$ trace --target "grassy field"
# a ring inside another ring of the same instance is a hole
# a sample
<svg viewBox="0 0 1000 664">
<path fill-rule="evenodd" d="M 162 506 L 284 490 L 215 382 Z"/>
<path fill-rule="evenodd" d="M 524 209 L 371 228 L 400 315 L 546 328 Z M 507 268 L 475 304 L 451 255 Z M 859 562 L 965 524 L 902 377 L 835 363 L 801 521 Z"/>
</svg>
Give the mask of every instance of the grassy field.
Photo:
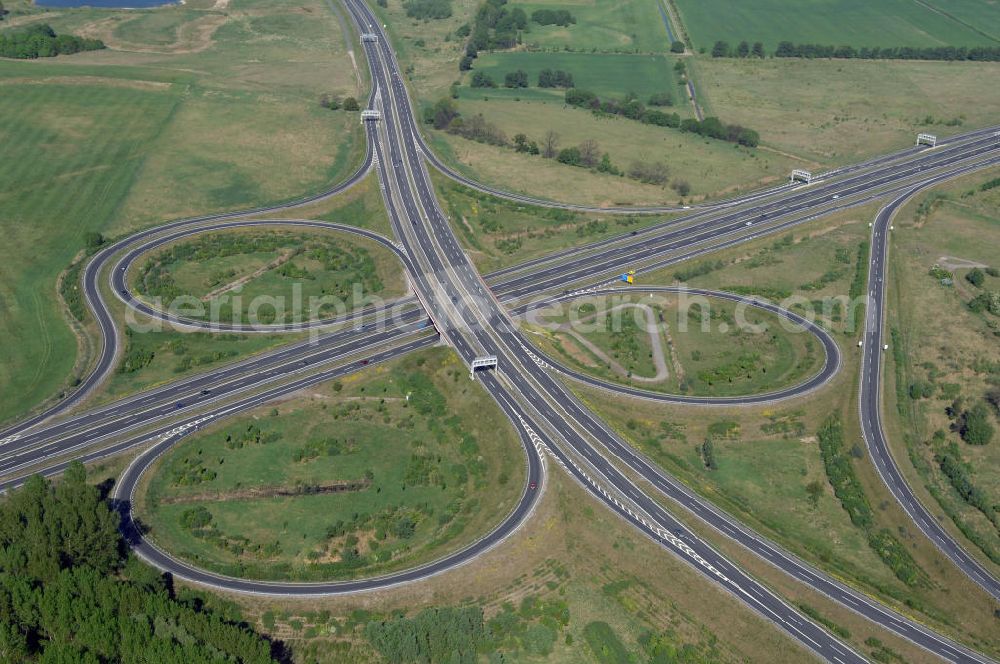
<svg viewBox="0 0 1000 664">
<path fill-rule="evenodd" d="M 635 295 L 596 302 L 586 302 L 572 310 L 555 312 L 528 326 L 535 340 L 545 351 L 579 369 L 612 381 L 651 390 L 677 394 L 724 396 L 771 391 L 803 380 L 818 370 L 822 363 L 822 353 L 814 339 L 782 325 L 775 316 L 718 300 L 657 295 L 653 297 Z"/>
<path fill-rule="evenodd" d="M 54 293 L 57 276 L 80 250 L 85 230 L 114 235 L 179 216 L 246 206 L 290 198 L 317 189 L 348 172 L 357 158 L 359 129 L 353 114 L 321 110 L 316 102 L 319 93 L 358 94 L 358 83 L 335 16 L 318 0 L 301 3 L 242 1 L 228 9 L 207 11 L 178 6 L 142 12 L 80 10 L 63 12 L 41 11 L 20 3 L 7 3 L 11 22 L 48 21 L 57 30 L 101 37 L 109 50 L 34 62 L 0 62 L 0 135 L 6 148 L 0 170 L 0 225 L 8 239 L 0 253 L 4 310 L 0 332 L 8 341 L 0 352 L 0 390 L 8 396 L 0 406 L 0 421 L 10 420 L 54 393 L 69 379 L 77 346 L 63 319 Z"/>
<path fill-rule="evenodd" d="M 523 488 L 523 458 L 509 425 L 476 384 L 469 381 L 455 356 L 443 348 L 418 354 L 385 367 L 378 367 L 222 425 L 184 443 L 165 457 L 150 481 L 141 511 L 157 542 L 184 557 L 218 571 L 261 578 L 343 578 L 399 568 L 436 557 L 481 535 L 513 507 Z M 210 514 L 210 521 L 192 522 L 192 515 Z"/>
<path fill-rule="evenodd" d="M 844 44 L 856 47 L 925 46 L 951 45 L 956 46 L 995 45 L 1000 39 L 1000 26 L 993 3 L 988 0 L 962 0 L 958 2 L 912 2 L 908 0 L 885 0 L 875 3 L 858 0 L 808 0 L 794 3 L 787 0 L 764 0 L 759 2 L 734 4 L 720 0 L 674 0 L 696 48 L 711 47 L 716 40 L 763 42 L 770 52 L 779 41 L 786 40 L 798 43 Z"/>
<path fill-rule="evenodd" d="M 795 297 L 801 304 L 795 308 L 806 315 L 811 308 L 842 344 L 844 364 L 838 377 L 814 396 L 766 408 L 696 410 L 684 409 L 609 398 L 605 392 L 581 390 L 583 397 L 627 439 L 698 492 L 827 570 L 891 601 L 904 602 L 938 626 L 994 650 L 999 644 L 991 636 L 991 604 L 915 530 L 891 497 L 868 461 L 856 422 L 857 326 L 848 325 L 846 311 L 833 309 L 821 316 L 825 298 L 848 294 L 856 272 L 859 243 L 868 237 L 867 221 L 875 215 L 875 206 L 844 212 L 789 233 L 762 239 L 713 255 L 715 269 L 687 279 L 689 284 L 726 290 L 743 289 L 776 298 Z M 862 529 L 854 526 L 828 484 L 815 436 L 825 416 L 839 411 L 845 424 L 845 449 L 873 511 L 876 527 L 891 529 L 930 581 L 907 586 L 875 555 Z M 643 281 L 665 283 L 699 265 L 682 264 L 656 275 L 642 275 Z M 715 469 L 708 467 L 702 443 L 711 437 Z M 958 602 L 958 587 L 965 588 L 969 602 Z M 817 481 L 823 490 L 812 497 L 810 486 Z M 915 292 L 923 294 L 928 287 L 914 284 Z M 939 314 L 925 316 L 940 321 Z"/>
<path fill-rule="evenodd" d="M 6 340 L 0 351 L 0 385 L 5 396 L 0 405 L 0 421 L 9 420 L 49 396 L 65 381 L 74 364 L 77 344 L 61 313 L 55 297 L 57 275 L 83 246 L 82 233 L 103 228 L 131 187 L 149 146 L 179 103 L 179 95 L 169 86 L 113 86 L 69 84 L 36 85 L 13 76 L 24 68 L 0 63 L 0 114 L 5 118 L 0 130 L 5 157 L 0 164 L 0 224 L 7 238 L 0 249 L 0 296 L 5 314 L 0 318 L 0 332 Z"/>
<path fill-rule="evenodd" d="M 859 329 L 863 308 L 848 306 L 852 283 L 858 275 L 859 255 L 868 239 L 868 222 L 877 213 L 877 206 L 871 205 L 835 213 L 789 232 L 772 235 L 712 254 L 706 258 L 697 258 L 639 276 L 641 283 L 666 284 L 677 281 L 693 286 L 761 296 L 783 304 L 802 315 L 812 317 L 830 330 L 846 336 L 845 345 L 852 345 L 854 335 Z M 862 279 L 867 276 L 867 262 L 861 261 Z"/>
<path fill-rule="evenodd" d="M 127 334 L 122 358 L 116 371 L 102 388 L 97 402 L 104 402 L 131 394 L 198 372 L 202 372 L 297 339 L 298 336 L 258 334 L 215 334 L 196 332 L 182 332 L 166 328 L 166 330 Z"/>
<path fill-rule="evenodd" d="M 320 661 L 335 664 L 362 661 L 385 661 L 365 636 L 366 624 L 404 613 L 411 617 L 428 608 L 459 607 L 482 609 L 488 628 L 481 655 L 503 654 L 503 661 L 561 663 L 620 661 L 649 661 L 654 646 L 661 652 L 684 652 L 685 662 L 798 662 L 805 655 L 775 629 L 736 603 L 732 597 L 710 586 L 693 570 L 638 534 L 593 502 L 562 473 L 554 473 L 546 485 L 546 494 L 533 519 L 495 551 L 434 581 L 433 589 L 424 583 L 354 597 L 313 599 L 307 602 L 240 603 L 258 627 L 291 643 L 296 662 Z M 611 643 L 632 659 L 607 660 L 600 644 Z M 600 640 L 593 640 L 594 623 L 607 623 Z M 583 521 L 593 526 L 582 530 L 573 525 Z"/>
<path fill-rule="evenodd" d="M 903 62 L 808 60 L 748 60 L 700 58 L 698 62 L 699 94 L 718 116 L 759 130 L 764 148 L 777 150 L 796 156 L 809 168 L 809 162 L 826 167 L 859 161 L 865 157 L 898 150 L 912 144 L 917 132 L 948 135 L 996 123 L 995 109 L 1000 103 L 1000 92 L 995 87 L 982 85 L 982 81 L 996 76 L 1000 67 L 994 63 Z"/>
<path fill-rule="evenodd" d="M 478 99 L 461 100 L 457 107 L 466 118 L 479 114 L 502 130 L 510 139 L 519 132 L 540 143 L 550 129 L 557 135 L 559 148 L 576 146 L 587 140 L 596 140 L 601 153 L 607 152 L 612 163 L 621 170 L 628 170 L 634 162 L 662 162 L 667 168 L 671 184 L 683 180 L 690 184 L 690 193 L 684 198 L 672 187 L 641 183 L 636 180 L 559 163 L 555 160 L 519 153 L 510 148 L 493 147 L 446 133 L 432 132 L 435 144 L 443 155 L 462 165 L 462 170 L 484 181 L 544 198 L 597 205 L 646 204 L 675 204 L 683 198 L 687 201 L 732 194 L 774 183 L 787 176 L 785 172 L 801 164 L 795 159 L 769 150 L 740 148 L 730 143 L 707 139 L 672 129 L 657 127 L 618 117 L 598 117 L 587 111 L 529 99 L 520 101 L 494 96 L 490 90 Z"/>
<path fill-rule="evenodd" d="M 500 51 L 479 56 L 473 70 L 488 73 L 501 86 L 506 73 L 523 69 L 528 75 L 529 89 L 489 90 L 463 88 L 462 95 L 474 98 L 487 94 L 501 98 L 514 96 L 551 100 L 561 104 L 564 98 L 564 90 L 537 88 L 538 72 L 544 69 L 562 70 L 572 74 L 575 86 L 592 91 L 601 97 L 623 98 L 627 92 L 634 92 L 643 100 L 656 93 L 667 92 L 678 98 L 677 87 L 673 69 L 676 59 L 659 54 L 650 55 L 547 52 L 508 52 Z"/>
<path fill-rule="evenodd" d="M 564 248 L 573 244 L 588 242 L 667 219 L 668 217 L 583 214 L 563 210 L 531 207 L 476 192 L 436 173 L 432 173 L 433 182 L 447 212 L 453 228 L 481 272 L 486 273 Z"/>
<path fill-rule="evenodd" d="M 996 247 L 1000 245 L 1000 187 L 981 192 L 981 184 L 1000 175 L 1000 168 L 958 180 L 918 198 L 898 214 L 896 225 L 901 232 L 893 238 L 889 279 L 892 292 L 889 327 L 897 333 L 891 343 L 902 345 L 889 379 L 896 389 L 886 388 L 886 412 L 893 425 L 890 438 L 898 451 L 897 459 L 909 472 L 912 483 L 932 508 L 936 505 L 968 534 L 970 550 L 980 549 L 993 557 L 995 571 L 1000 565 L 1000 532 L 994 510 L 981 511 L 962 498 L 942 470 L 941 456 L 950 450 L 965 466 L 970 483 L 985 494 L 988 504 L 995 505 L 1000 498 L 1000 455 L 997 434 L 988 445 L 971 445 L 962 440 L 955 416 L 948 416 L 949 407 L 960 413 L 984 403 L 985 396 L 1000 387 L 1000 346 L 997 342 L 1000 319 L 987 311 L 976 313 L 967 304 L 980 293 L 1000 291 L 1000 278 L 988 275 L 978 288 L 966 279 L 973 265 L 996 265 Z M 987 418 L 994 429 L 1000 429 L 996 408 L 989 404 Z M 939 281 L 949 273 L 954 283 L 948 287 Z M 928 387 L 911 391 L 912 385 Z"/>
<path fill-rule="evenodd" d="M 200 313 L 192 314 L 196 318 L 217 319 L 228 321 L 264 323 L 296 322 L 344 314 L 376 298 L 393 298 L 403 293 L 404 283 L 397 257 L 382 246 L 366 239 L 330 233 L 248 229 L 240 231 L 208 234 L 161 248 L 140 260 L 132 278 L 140 293 L 147 298 L 159 298 L 162 307 L 170 307 L 179 298 L 193 298 L 202 303 Z"/>
<path fill-rule="evenodd" d="M 529 20 L 529 28 L 521 37 L 526 48 L 533 50 L 561 50 L 567 48 L 578 51 L 623 52 L 655 53 L 669 51 L 670 44 L 664 23 L 655 2 L 647 0 L 626 0 L 619 2 L 612 0 L 562 0 L 555 2 L 513 2 L 510 6 L 523 8 L 530 20 L 533 11 L 540 9 L 564 9 L 569 11 L 577 21 L 571 26 L 543 26 Z"/>
</svg>

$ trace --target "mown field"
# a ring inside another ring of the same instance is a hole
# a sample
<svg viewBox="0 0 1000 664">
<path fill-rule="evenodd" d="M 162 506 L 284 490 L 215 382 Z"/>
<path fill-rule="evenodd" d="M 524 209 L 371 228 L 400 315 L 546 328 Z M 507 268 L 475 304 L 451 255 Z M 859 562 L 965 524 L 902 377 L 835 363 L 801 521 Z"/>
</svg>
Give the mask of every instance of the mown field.
<svg viewBox="0 0 1000 664">
<path fill-rule="evenodd" d="M 345 578 L 409 566 L 425 561 L 479 537 L 506 515 L 524 490 L 524 460 L 517 439 L 503 417 L 450 351 L 436 348 L 383 367 L 376 367 L 218 426 L 170 452 L 155 471 L 140 505 L 157 543 L 190 560 L 224 573 L 263 578 Z"/>
<path fill-rule="evenodd" d="M 1000 569 L 1000 525 L 995 507 L 1000 499 L 1000 433 L 1000 331 L 1000 308 L 973 308 L 977 297 L 982 301 L 1000 291 L 996 249 L 1000 244 L 1000 170 L 994 169 L 960 179 L 918 197 L 897 217 L 889 277 L 892 296 L 889 325 L 892 347 L 898 347 L 887 373 L 886 412 L 897 460 L 926 504 L 946 522 L 957 524 L 956 537 L 967 540 L 966 547 L 992 560 L 991 568 Z M 965 425 L 978 417 L 989 432 L 975 438 Z M 981 189 L 992 180 L 993 188 Z"/>
<path fill-rule="evenodd" d="M 815 339 L 798 329 L 783 325 L 774 315 L 711 298 L 636 294 L 583 302 L 571 308 L 558 310 L 532 321 L 528 329 L 536 343 L 554 357 L 588 373 L 622 384 L 673 394 L 728 396 L 772 391 L 805 379 L 822 367 L 822 351 Z"/>
<path fill-rule="evenodd" d="M 8 240 L 0 250 L 4 315 L 0 319 L 0 332 L 8 341 L 0 352 L 0 390 L 7 396 L 0 405 L 0 421 L 10 420 L 58 392 L 70 380 L 77 344 L 65 323 L 55 294 L 57 277 L 83 247 L 83 233 L 93 230 L 111 236 L 180 216 L 255 205 L 287 199 L 315 190 L 347 174 L 358 157 L 358 130 L 355 115 L 319 108 L 319 93 L 360 94 L 336 16 L 318 0 L 301 3 L 244 1 L 222 10 L 176 6 L 143 12 L 80 10 L 58 12 L 37 10 L 22 3 L 7 3 L 7 22 L 21 25 L 42 19 L 61 31 L 102 38 L 109 50 L 30 62 L 0 61 L 0 134 L 5 146 L 0 172 L 0 225 Z"/>
<path fill-rule="evenodd" d="M 674 0 L 696 48 L 711 47 L 716 40 L 725 40 L 731 43 L 762 41 L 770 52 L 782 40 L 804 43 L 813 43 L 859 47 L 922 46 L 950 45 L 955 46 L 994 45 L 1000 40 L 1000 26 L 995 5 L 988 0 L 913 2 L 909 0 L 883 0 L 879 2 L 860 0 L 806 0 L 799 2 L 784 0 L 764 0 L 752 3 L 733 3 L 722 0 Z"/>
</svg>

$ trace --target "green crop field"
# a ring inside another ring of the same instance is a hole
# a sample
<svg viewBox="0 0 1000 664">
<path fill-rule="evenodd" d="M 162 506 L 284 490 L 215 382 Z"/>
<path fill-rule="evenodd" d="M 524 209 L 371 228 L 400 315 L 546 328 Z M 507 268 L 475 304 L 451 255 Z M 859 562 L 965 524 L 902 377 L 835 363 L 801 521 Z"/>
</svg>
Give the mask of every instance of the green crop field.
<svg viewBox="0 0 1000 664">
<path fill-rule="evenodd" d="M 0 162 L 0 224 L 6 237 L 0 248 L 0 298 L 5 313 L 0 317 L 0 388 L 5 396 L 0 402 L 0 421 L 10 419 L 52 394 L 72 372 L 77 344 L 56 303 L 56 277 L 83 245 L 82 233 L 104 228 L 131 187 L 149 147 L 179 102 L 179 93 L 169 86 L 36 85 L 12 80 L 23 68 L 0 62 L 0 112 L 0 137 L 5 155 Z"/>
<path fill-rule="evenodd" d="M 141 511 L 159 545 L 218 572 L 261 578 L 344 578 L 412 565 L 470 541 L 498 522 L 514 505 L 523 487 L 523 455 L 505 418 L 450 350 L 436 348 L 310 390 L 306 395 L 220 425 L 170 451 L 153 475 Z"/>
<path fill-rule="evenodd" d="M 543 317 L 529 327 L 540 346 L 555 357 L 583 371 L 612 381 L 654 391 L 700 395 L 727 396 L 771 391 L 801 381 L 819 370 L 823 361 L 822 352 L 814 337 L 795 327 L 784 327 L 774 315 L 711 298 L 636 295 L 584 303 L 578 307 Z"/>
<path fill-rule="evenodd" d="M 875 2 L 864 0 L 756 0 L 752 2 L 730 2 L 726 0 L 675 0 L 695 47 L 711 47 L 716 40 L 762 42 L 770 52 L 782 41 L 863 47 L 922 46 L 950 45 L 955 46 L 996 45 L 1000 40 L 1000 21 L 995 3 L 985 0 L 964 0 L 960 2 L 915 2 L 911 0 L 882 0 Z"/>
<path fill-rule="evenodd" d="M 523 33 L 523 43 L 530 49 L 559 49 L 568 48 L 575 51 L 630 52 L 667 52 L 671 45 L 664 23 L 655 0 L 593 0 L 571 1 L 549 2 L 510 3 L 512 7 L 522 7 L 530 18 L 533 11 L 540 9 L 566 9 L 576 19 L 576 23 L 566 27 L 553 25 L 543 26 L 529 20 L 529 29 Z"/>
<path fill-rule="evenodd" d="M 246 0 L 224 11 L 175 6 L 141 12 L 84 10 L 46 13 L 20 2 L 7 3 L 7 22 L 47 21 L 57 30 L 103 38 L 108 50 L 28 62 L 0 61 L 0 138 L 4 146 L 0 169 L 0 227 L 6 240 L 0 250 L 0 334 L 5 340 L 0 351 L 0 422 L 8 421 L 55 395 L 70 379 L 78 347 L 55 296 L 58 275 L 83 248 L 83 233 L 91 230 L 114 236 L 177 217 L 286 200 L 316 190 L 350 172 L 363 147 L 355 114 L 321 109 L 316 100 L 324 92 L 341 96 L 361 93 L 336 16 L 319 0 L 300 2 Z"/>
</svg>

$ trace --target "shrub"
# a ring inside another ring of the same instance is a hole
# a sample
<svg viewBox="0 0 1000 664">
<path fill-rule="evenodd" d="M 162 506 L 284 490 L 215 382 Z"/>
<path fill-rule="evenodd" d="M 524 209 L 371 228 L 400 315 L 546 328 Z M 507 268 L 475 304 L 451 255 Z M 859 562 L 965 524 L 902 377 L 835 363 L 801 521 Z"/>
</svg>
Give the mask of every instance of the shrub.
<svg viewBox="0 0 1000 664">
<path fill-rule="evenodd" d="M 518 71 L 506 73 L 504 87 L 511 88 L 528 88 L 528 78 L 527 73 L 523 70 L 516 70 Z"/>
<path fill-rule="evenodd" d="M 475 71 L 471 80 L 471 87 L 476 88 L 495 88 L 496 84 L 492 77 L 486 73 L 481 71 Z"/>
<path fill-rule="evenodd" d="M 409 0 L 403 4 L 407 16 L 418 19 L 444 19 L 452 16 L 452 9 L 450 0 Z"/>
<path fill-rule="evenodd" d="M 959 431 L 960 435 L 965 442 L 972 445 L 986 445 L 991 441 L 994 434 L 994 428 L 991 423 L 988 409 L 984 403 L 980 402 L 964 413 Z"/>
</svg>

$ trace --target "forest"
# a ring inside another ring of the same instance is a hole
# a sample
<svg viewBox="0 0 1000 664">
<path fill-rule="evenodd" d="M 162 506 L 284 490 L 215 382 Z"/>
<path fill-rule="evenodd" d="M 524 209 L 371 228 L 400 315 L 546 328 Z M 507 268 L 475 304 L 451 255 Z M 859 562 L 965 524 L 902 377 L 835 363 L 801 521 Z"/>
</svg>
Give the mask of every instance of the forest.
<svg viewBox="0 0 1000 664">
<path fill-rule="evenodd" d="M 78 662 L 90 664 L 119 661 L 189 664 L 236 662 L 252 664 L 273 662 L 271 644 L 240 621 L 239 616 L 210 609 L 211 603 L 192 593 L 175 591 L 168 579 L 130 554 L 118 529 L 119 517 L 100 488 L 89 485 L 84 467 L 74 462 L 56 484 L 35 475 L 0 505 L 0 660 L 7 662 Z"/>
</svg>

